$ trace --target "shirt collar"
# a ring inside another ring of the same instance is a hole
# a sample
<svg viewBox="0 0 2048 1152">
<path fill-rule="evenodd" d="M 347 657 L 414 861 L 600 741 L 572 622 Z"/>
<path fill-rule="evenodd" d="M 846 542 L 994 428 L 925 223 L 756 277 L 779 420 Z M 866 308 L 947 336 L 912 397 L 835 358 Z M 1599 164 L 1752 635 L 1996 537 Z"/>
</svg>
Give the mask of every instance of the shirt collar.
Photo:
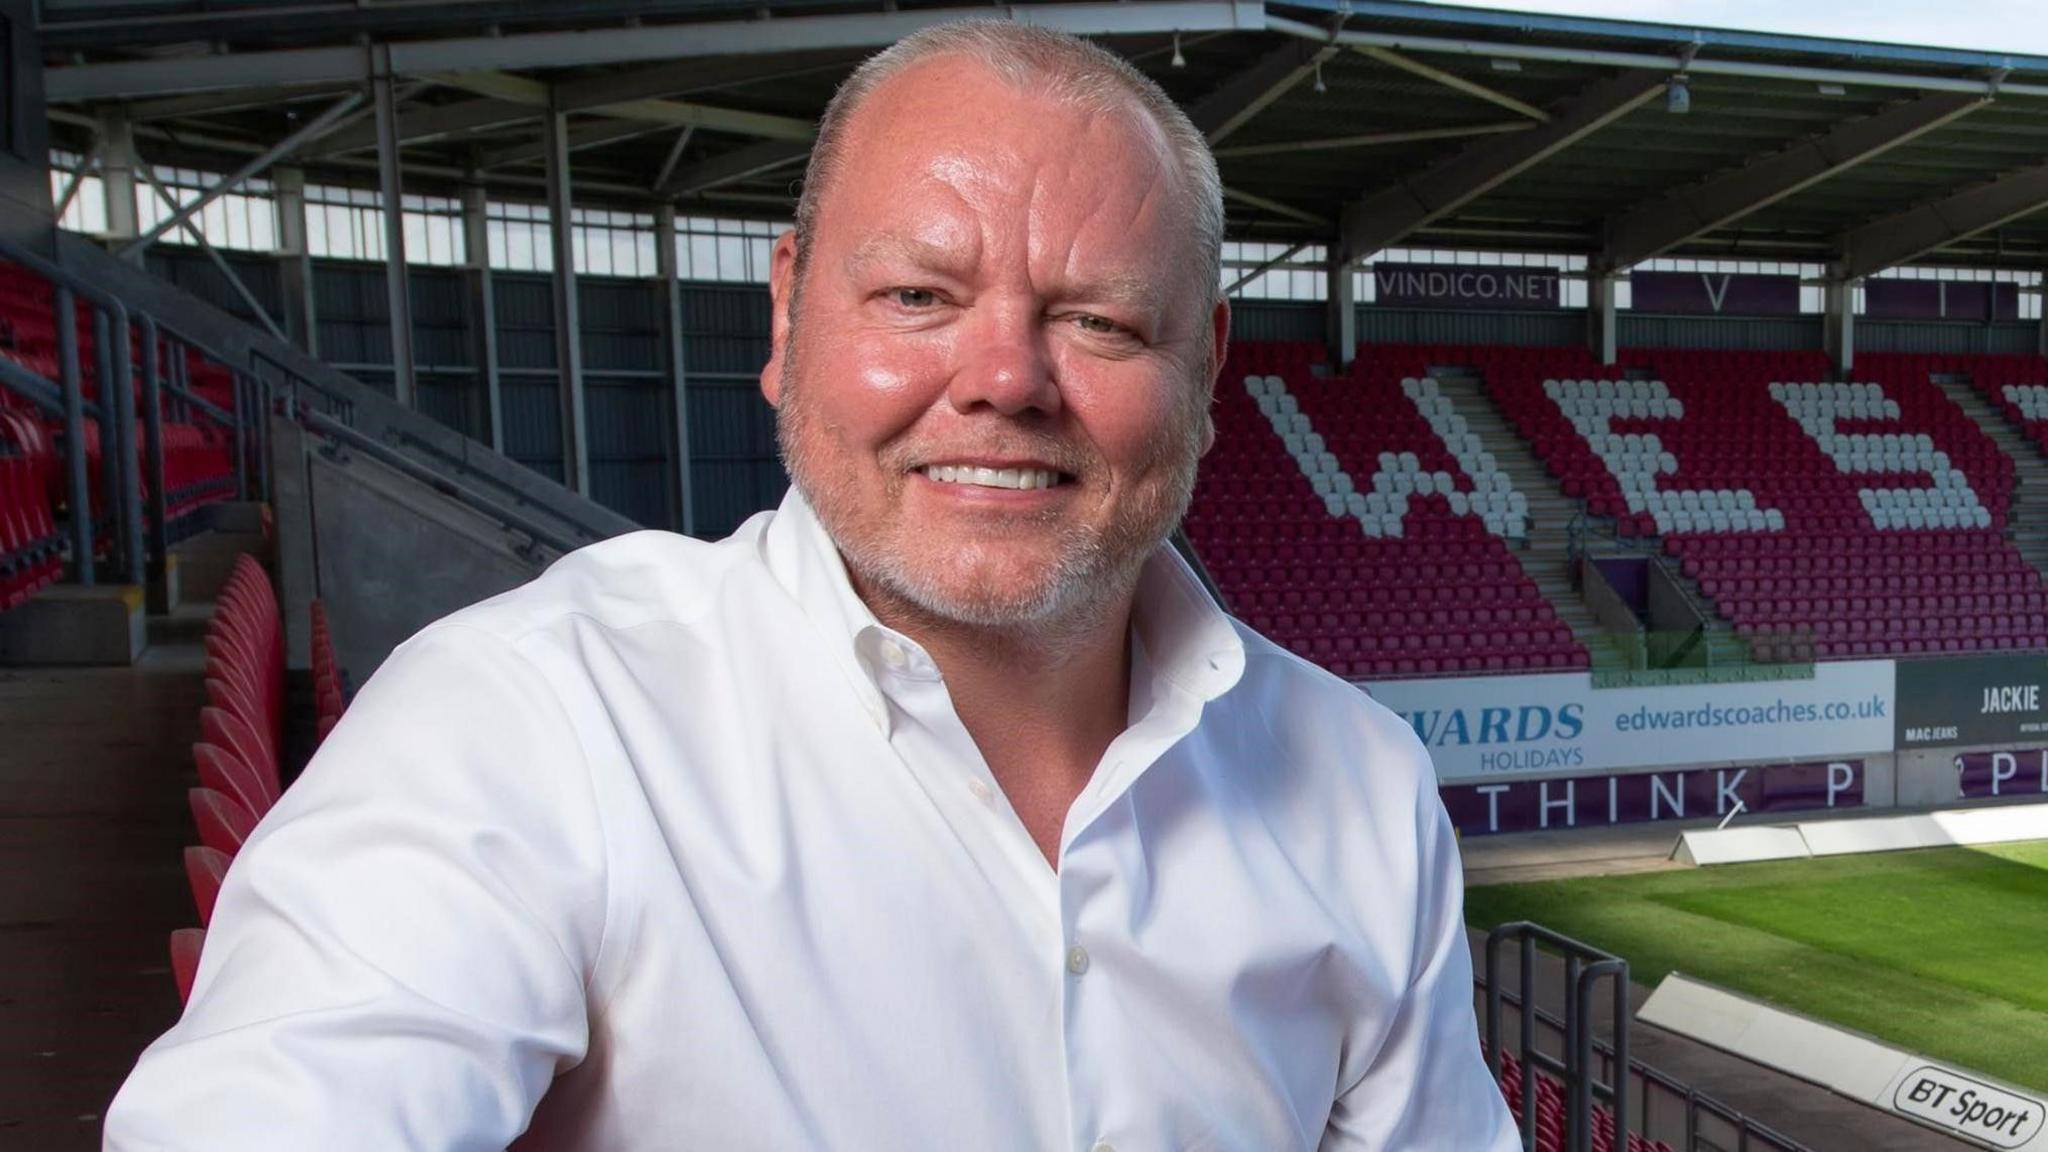
<svg viewBox="0 0 2048 1152">
<path fill-rule="evenodd" d="M 763 555 L 770 572 L 828 638 L 830 645 L 872 710 L 886 716 L 881 687 L 886 653 L 893 644 L 910 656 L 909 667 L 890 667 L 891 673 L 917 676 L 920 662 L 929 670 L 929 660 L 915 642 L 880 623 L 853 587 L 841 555 L 806 500 L 792 484 L 764 534 Z M 1236 628 L 1206 590 L 1187 562 L 1169 545 L 1162 545 L 1142 567 L 1133 613 L 1134 638 L 1143 649 L 1144 661 L 1133 665 L 1133 675 L 1148 674 L 1153 680 L 1204 701 L 1215 699 L 1236 684 L 1245 669 L 1245 649 Z"/>
</svg>

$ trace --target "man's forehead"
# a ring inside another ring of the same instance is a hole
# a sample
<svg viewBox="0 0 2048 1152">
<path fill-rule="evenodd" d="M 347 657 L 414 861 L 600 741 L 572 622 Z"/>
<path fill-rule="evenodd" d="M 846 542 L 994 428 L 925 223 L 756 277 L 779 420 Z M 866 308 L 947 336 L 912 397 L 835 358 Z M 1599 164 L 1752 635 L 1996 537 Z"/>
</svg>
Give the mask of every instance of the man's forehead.
<svg viewBox="0 0 2048 1152">
<path fill-rule="evenodd" d="M 1169 174 L 1174 168 L 1163 130 L 1134 96 L 1119 96 L 1113 88 L 1090 86 L 1087 95 L 1047 73 L 1013 79 L 973 56 L 954 51 L 918 61 L 881 80 L 857 105 L 844 129 L 847 144 L 841 160 L 849 169 L 876 159 L 909 160 L 932 155 L 934 165 L 961 164 L 960 157 L 972 151 L 983 161 L 992 153 L 1028 153 L 1032 145 L 1057 140 L 1063 146 L 1073 146 L 1075 132 L 1084 132 L 1090 144 L 1130 165 L 1150 158 Z M 1036 105 L 1020 114 L 1019 103 Z"/>
</svg>

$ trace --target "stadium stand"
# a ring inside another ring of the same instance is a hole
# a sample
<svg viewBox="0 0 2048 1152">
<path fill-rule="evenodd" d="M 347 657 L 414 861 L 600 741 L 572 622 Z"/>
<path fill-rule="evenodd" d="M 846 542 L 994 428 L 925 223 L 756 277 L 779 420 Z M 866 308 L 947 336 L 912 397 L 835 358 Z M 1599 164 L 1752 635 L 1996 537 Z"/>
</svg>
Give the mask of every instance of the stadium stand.
<svg viewBox="0 0 2048 1152">
<path fill-rule="evenodd" d="M 1836 659 L 2016 648 L 2048 644 L 2048 594 L 2040 575 L 2002 535 L 2013 488 L 2013 462 L 1927 378 L 1876 366 L 1855 382 L 1827 382 L 1828 368 L 1820 354 L 1631 350 L 1606 370 L 1578 350 L 1518 355 L 1472 351 L 1484 362 L 1492 393 L 1570 495 L 1584 498 L 1590 512 L 1611 518 L 1619 537 L 1656 538 L 1762 660 Z"/>
<path fill-rule="evenodd" d="M 1379 362 L 1343 377 L 1318 376 L 1310 345 L 1247 345 L 1236 350 L 1217 393 L 1217 443 L 1201 472 L 1186 530 L 1229 604 L 1259 631 L 1343 676 L 1359 678 L 1584 668 L 1589 656 L 1518 563 L 1510 542 L 1526 533 L 1527 503 L 1432 380 L 1396 375 Z"/>
<path fill-rule="evenodd" d="M 0 437 L 10 442 L 5 487 L 0 489 L 8 527 L 5 545 L 10 581 L 0 592 L 0 607 L 11 607 L 61 575 L 63 543 L 54 525 L 67 516 L 57 445 L 63 425 L 54 413 L 41 413 L 11 392 L 0 393 Z M 164 505 L 171 540 L 186 534 L 182 527 L 207 505 L 233 498 L 236 486 L 230 418 L 190 419 L 192 404 L 172 398 L 162 425 Z M 62 380 L 56 289 L 47 279 L 17 264 L 0 260 L 0 357 L 54 384 Z M 104 557 L 115 538 L 109 516 L 99 411 L 100 379 L 92 308 L 81 300 L 75 304 L 79 382 L 86 405 L 85 444 L 89 500 L 97 528 L 95 553 Z M 187 387 L 194 398 L 224 414 L 235 409 L 234 384 L 227 369 L 188 347 L 180 348 L 160 337 L 154 350 L 143 348 L 141 331 L 131 326 L 128 336 L 135 363 L 150 352 Z M 134 442 L 144 480 L 143 499 L 153 498 L 142 456 L 145 438 L 139 419 Z M 144 387 L 138 371 L 131 387 L 139 410 Z"/>
</svg>

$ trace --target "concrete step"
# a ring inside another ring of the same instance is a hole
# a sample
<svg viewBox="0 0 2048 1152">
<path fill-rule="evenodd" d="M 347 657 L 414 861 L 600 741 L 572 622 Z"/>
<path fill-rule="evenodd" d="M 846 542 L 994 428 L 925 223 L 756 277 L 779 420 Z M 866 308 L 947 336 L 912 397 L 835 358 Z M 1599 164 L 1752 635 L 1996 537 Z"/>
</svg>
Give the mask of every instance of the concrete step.
<svg viewBox="0 0 2048 1152">
<path fill-rule="evenodd" d="M 147 643 L 153 648 L 169 645 L 202 643 L 213 615 L 213 604 L 203 602 L 186 602 L 178 605 L 167 614 L 150 614 L 146 620 Z"/>
</svg>

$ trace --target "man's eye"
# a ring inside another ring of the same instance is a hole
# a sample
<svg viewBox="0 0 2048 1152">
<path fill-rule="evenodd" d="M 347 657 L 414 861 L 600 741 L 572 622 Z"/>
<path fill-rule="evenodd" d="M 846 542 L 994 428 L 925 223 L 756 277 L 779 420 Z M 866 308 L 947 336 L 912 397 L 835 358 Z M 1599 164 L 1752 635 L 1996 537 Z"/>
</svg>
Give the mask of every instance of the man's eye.
<svg viewBox="0 0 2048 1152">
<path fill-rule="evenodd" d="M 929 307 L 937 302 L 936 294 L 929 290 L 917 288 L 895 288 L 890 290 L 889 295 L 893 302 L 902 307 L 910 309 L 921 309 Z"/>
<path fill-rule="evenodd" d="M 1102 316 L 1087 314 L 1081 314 L 1075 318 L 1076 322 L 1083 330 L 1093 333 L 1107 335 L 1118 334 L 1121 330 L 1121 326 L 1114 322 Z"/>
</svg>

